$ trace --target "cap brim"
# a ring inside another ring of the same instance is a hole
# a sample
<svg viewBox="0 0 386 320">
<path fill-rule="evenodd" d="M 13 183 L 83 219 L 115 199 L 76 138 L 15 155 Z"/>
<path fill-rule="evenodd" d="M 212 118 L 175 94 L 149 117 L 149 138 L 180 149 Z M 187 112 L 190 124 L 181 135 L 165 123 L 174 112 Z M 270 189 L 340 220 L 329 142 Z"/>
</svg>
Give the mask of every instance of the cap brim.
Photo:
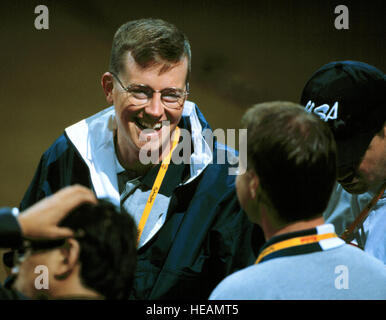
<svg viewBox="0 0 386 320">
<path fill-rule="evenodd" d="M 346 139 L 336 139 L 337 149 L 337 167 L 356 165 L 361 159 L 364 155 L 375 133 L 370 132 L 368 133 L 364 133 L 357 136 Z"/>
</svg>

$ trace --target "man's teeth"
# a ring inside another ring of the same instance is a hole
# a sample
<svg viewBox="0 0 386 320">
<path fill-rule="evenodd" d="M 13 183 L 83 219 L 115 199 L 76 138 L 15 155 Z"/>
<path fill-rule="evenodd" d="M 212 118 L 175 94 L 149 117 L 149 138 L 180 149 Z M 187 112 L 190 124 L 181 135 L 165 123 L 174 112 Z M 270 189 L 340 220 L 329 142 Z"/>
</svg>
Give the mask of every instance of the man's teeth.
<svg viewBox="0 0 386 320">
<path fill-rule="evenodd" d="M 148 123 L 142 121 L 138 119 L 137 118 L 137 122 L 141 127 L 149 129 L 157 130 L 161 129 L 162 125 L 162 123 L 157 123 L 152 125 Z"/>
</svg>

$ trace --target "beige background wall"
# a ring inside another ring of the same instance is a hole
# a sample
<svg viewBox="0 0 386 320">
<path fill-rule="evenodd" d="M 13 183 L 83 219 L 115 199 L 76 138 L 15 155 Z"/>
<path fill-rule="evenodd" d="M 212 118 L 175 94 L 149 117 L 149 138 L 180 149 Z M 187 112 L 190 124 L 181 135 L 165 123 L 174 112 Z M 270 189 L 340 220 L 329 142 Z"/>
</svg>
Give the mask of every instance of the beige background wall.
<svg viewBox="0 0 386 320">
<path fill-rule="evenodd" d="M 275 1 L 270 0 L 256 1 L 98 1 L 93 0 L 71 1 L 44 1 L 2 1 L 0 9 L 0 138 L 0 205 L 17 206 L 30 182 L 41 155 L 67 126 L 102 109 L 107 106 L 100 85 L 100 76 L 107 70 L 110 47 L 114 31 L 126 21 L 143 17 L 159 17 L 174 23 L 187 34 L 191 41 L 193 56 L 190 100 L 196 102 L 213 128 L 237 128 L 241 116 L 247 107 L 254 103 L 277 99 L 298 101 L 303 86 L 310 75 L 323 64 L 333 60 L 349 59 L 362 60 L 385 70 L 385 26 L 384 22 L 385 1 L 342 1 L 349 7 L 349 30 L 336 30 L 334 26 L 334 8 L 341 3 L 337 1 L 307 1 L 303 0 Z M 49 9 L 49 30 L 36 30 L 34 26 L 35 15 L 34 8 L 39 4 L 45 4 Z"/>
</svg>

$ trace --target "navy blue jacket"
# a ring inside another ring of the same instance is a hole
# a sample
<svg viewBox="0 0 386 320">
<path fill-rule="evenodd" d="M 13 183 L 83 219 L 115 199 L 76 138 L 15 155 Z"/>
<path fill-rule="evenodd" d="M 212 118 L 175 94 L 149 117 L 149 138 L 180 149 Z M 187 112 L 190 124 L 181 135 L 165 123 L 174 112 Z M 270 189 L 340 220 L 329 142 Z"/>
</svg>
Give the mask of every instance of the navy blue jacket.
<svg viewBox="0 0 386 320">
<path fill-rule="evenodd" d="M 239 205 L 235 191 L 235 176 L 228 174 L 229 164 L 216 164 L 216 159 L 196 178 L 190 183 L 176 187 L 170 203 L 165 223 L 153 238 L 138 250 L 138 265 L 132 295 L 132 299 L 206 299 L 217 284 L 228 275 L 253 263 L 256 257 L 256 252 L 264 242 L 261 230 L 250 222 Z M 44 197 L 52 194 L 65 186 L 77 183 L 93 189 L 88 167 L 66 134 L 64 132 L 43 155 L 34 177 L 20 205 L 20 209 L 23 210 Z M 189 128 L 189 120 L 183 117 L 179 126 L 183 128 Z M 207 124 L 199 112 L 201 123 L 208 128 Z"/>
</svg>

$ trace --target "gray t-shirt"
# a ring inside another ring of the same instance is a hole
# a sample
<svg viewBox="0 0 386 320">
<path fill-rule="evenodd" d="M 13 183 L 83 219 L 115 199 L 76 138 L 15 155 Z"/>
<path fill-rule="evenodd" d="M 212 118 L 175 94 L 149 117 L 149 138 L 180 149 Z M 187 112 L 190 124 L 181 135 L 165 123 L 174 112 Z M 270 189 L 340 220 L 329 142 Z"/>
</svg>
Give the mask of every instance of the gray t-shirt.
<svg viewBox="0 0 386 320">
<path fill-rule="evenodd" d="M 386 269 L 382 262 L 352 245 L 342 244 L 326 250 L 315 252 L 274 258 L 248 267 L 225 278 L 215 289 L 210 296 L 209 300 L 258 300 L 263 299 L 274 300 L 278 299 L 293 300 L 330 300 L 341 299 L 345 300 L 360 299 L 382 300 L 386 299 Z"/>
<path fill-rule="evenodd" d="M 143 177 L 135 177 L 135 175 L 126 171 L 118 174 L 118 184 L 121 201 L 121 207 L 134 218 L 137 226 L 138 226 L 152 190 L 153 184 L 158 172 L 159 166 L 155 166 Z M 148 242 L 160 229 L 166 220 L 168 210 L 174 190 L 182 181 L 185 167 L 184 164 L 176 165 L 171 162 L 165 175 L 148 217 L 138 245 L 139 248 Z"/>
</svg>

